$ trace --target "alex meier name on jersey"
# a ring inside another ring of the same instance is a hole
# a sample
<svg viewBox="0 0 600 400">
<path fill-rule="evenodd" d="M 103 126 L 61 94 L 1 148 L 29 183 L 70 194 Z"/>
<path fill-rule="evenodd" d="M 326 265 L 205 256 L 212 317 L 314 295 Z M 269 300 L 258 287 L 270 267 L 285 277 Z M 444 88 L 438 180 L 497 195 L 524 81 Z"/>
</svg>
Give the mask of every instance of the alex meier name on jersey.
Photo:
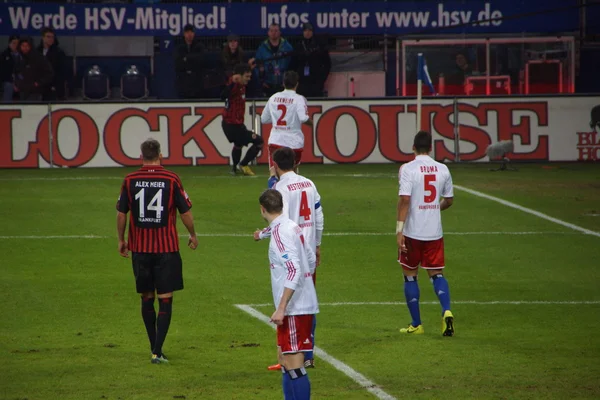
<svg viewBox="0 0 600 400">
<path fill-rule="evenodd" d="M 303 182 L 301 182 L 289 184 L 286 186 L 289 191 L 294 191 L 309 188 L 313 187 L 312 186 L 311 182 L 305 181 Z"/>
<path fill-rule="evenodd" d="M 136 181 L 135 183 L 135 187 L 152 188 L 166 188 L 166 186 L 164 182 L 156 181 L 150 181 L 152 182 L 144 181 Z"/>
</svg>

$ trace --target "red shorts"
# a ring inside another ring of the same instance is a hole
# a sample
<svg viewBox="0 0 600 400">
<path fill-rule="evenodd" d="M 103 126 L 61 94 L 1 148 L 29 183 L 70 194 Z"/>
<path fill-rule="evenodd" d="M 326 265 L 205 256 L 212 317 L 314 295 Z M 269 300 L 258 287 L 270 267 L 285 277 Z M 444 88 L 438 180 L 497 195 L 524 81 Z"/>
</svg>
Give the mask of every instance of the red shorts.
<svg viewBox="0 0 600 400">
<path fill-rule="evenodd" d="M 285 316 L 282 325 L 277 326 L 277 344 L 283 354 L 287 354 L 303 352 L 308 352 L 313 350 L 312 334 L 312 328 L 314 315 L 309 315 Z"/>
<path fill-rule="evenodd" d="M 269 167 L 273 167 L 273 160 L 272 156 L 274 152 L 278 149 L 282 148 L 285 146 L 273 145 L 275 144 L 271 144 L 269 145 L 268 146 L 268 151 Z M 301 163 L 303 149 L 293 149 L 293 150 L 295 154 L 295 164 L 298 165 Z"/>
<path fill-rule="evenodd" d="M 405 244 L 407 248 L 407 253 L 399 251 L 399 261 L 403 268 L 407 270 L 414 270 L 420 266 L 425 269 L 442 269 L 445 267 L 444 258 L 444 245 L 443 238 L 431 241 L 423 241 L 405 237 Z"/>
</svg>

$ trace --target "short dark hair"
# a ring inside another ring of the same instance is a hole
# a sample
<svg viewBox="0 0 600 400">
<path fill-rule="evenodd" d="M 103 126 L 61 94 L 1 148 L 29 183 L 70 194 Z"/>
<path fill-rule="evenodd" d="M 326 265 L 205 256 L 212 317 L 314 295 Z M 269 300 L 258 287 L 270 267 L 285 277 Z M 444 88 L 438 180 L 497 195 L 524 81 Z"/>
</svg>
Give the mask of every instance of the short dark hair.
<svg viewBox="0 0 600 400">
<path fill-rule="evenodd" d="M 44 36 L 48 33 L 56 34 L 53 28 L 48 26 L 45 27 L 43 27 L 41 31 L 41 35 Z"/>
<path fill-rule="evenodd" d="M 14 40 L 19 40 L 20 38 L 18 34 L 13 34 L 9 36 L 8 44 L 9 42 L 9 44 Z"/>
<path fill-rule="evenodd" d="M 430 133 L 425 131 L 420 131 L 415 135 L 413 144 L 417 153 L 421 153 L 421 154 L 430 152 L 432 148 L 432 137 Z"/>
<path fill-rule="evenodd" d="M 295 153 L 291 148 L 287 147 L 283 147 L 276 150 L 273 154 L 273 160 L 278 166 L 282 171 L 289 171 L 293 170 L 295 163 Z"/>
<path fill-rule="evenodd" d="M 242 75 L 246 73 L 252 72 L 252 71 L 251 67 L 247 64 L 243 63 L 240 63 L 235 66 L 233 71 L 234 75 L 237 74 Z"/>
<path fill-rule="evenodd" d="M 189 31 L 194 32 L 194 28 L 192 24 L 186 24 L 184 27 L 183 32 L 187 32 Z"/>
<path fill-rule="evenodd" d="M 298 84 L 299 79 L 298 74 L 294 71 L 286 71 L 284 75 L 283 82 L 285 89 L 294 89 Z"/>
<path fill-rule="evenodd" d="M 277 27 L 280 28 L 280 24 L 276 23 L 271 23 L 269 26 L 269 28 L 273 27 Z"/>
<path fill-rule="evenodd" d="M 161 152 L 160 144 L 156 139 L 149 138 L 141 144 L 141 150 L 142 156 L 145 161 L 154 161 L 158 159 Z"/>
<path fill-rule="evenodd" d="M 272 189 L 266 189 L 261 195 L 259 199 L 260 204 L 262 205 L 269 214 L 281 213 L 283 209 L 283 201 L 281 193 L 276 190 Z"/>
</svg>

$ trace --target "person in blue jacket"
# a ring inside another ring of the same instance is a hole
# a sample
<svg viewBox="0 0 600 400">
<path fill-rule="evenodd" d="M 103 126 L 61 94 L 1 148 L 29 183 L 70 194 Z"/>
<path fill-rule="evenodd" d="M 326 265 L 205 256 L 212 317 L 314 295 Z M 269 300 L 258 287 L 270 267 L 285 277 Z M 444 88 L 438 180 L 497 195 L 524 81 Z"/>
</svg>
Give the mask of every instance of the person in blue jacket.
<svg viewBox="0 0 600 400">
<path fill-rule="evenodd" d="M 278 24 L 271 24 L 268 33 L 268 39 L 261 43 L 257 51 L 255 56 L 258 68 L 254 70 L 258 72 L 258 80 L 262 85 L 262 94 L 268 98 L 275 93 L 283 90 L 283 77 L 285 72 L 289 69 L 293 47 L 286 39 L 282 38 L 280 28 Z"/>
</svg>

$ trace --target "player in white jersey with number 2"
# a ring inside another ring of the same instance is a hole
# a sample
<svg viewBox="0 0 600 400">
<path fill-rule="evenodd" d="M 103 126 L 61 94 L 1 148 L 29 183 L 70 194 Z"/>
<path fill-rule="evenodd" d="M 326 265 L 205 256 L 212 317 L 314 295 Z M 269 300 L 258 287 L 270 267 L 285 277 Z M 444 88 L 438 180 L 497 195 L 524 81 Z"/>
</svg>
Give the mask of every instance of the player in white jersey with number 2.
<svg viewBox="0 0 600 400">
<path fill-rule="evenodd" d="M 412 320 L 407 328 L 400 329 L 400 333 L 415 334 L 422 334 L 424 331 L 420 316 L 419 301 L 420 294 L 417 278 L 419 265 L 427 271 L 442 308 L 442 336 L 454 336 L 454 318 L 450 308 L 450 297 L 448 283 L 443 274 L 445 266 L 444 257 L 444 248 L 441 212 L 453 205 L 453 187 L 451 175 L 447 166 L 432 159 L 429 155 L 432 148 L 432 137 L 428 132 L 420 131 L 415 135 L 413 149 L 416 155 L 415 160 L 401 166 L 399 172 L 399 191 L 398 214 L 396 231 L 399 250 L 399 261 L 403 269 L 405 283 L 404 288 L 407 304 Z"/>
<path fill-rule="evenodd" d="M 277 325 L 277 340 L 279 359 L 281 365 L 284 399 L 310 400 L 310 384 L 304 364 L 304 353 L 313 350 L 311 331 L 315 314 L 319 312 L 317 298 L 311 272 L 316 262 L 316 257 L 310 246 L 306 242 L 301 228 L 283 213 L 283 199 L 281 193 L 272 189 L 267 189 L 260 197 L 261 215 L 269 224 L 271 231 L 271 238 L 269 246 L 269 256 L 273 299 L 276 310 L 271 317 L 271 321 Z"/>
<path fill-rule="evenodd" d="M 308 109 L 306 100 L 304 96 L 297 94 L 296 90 L 298 86 L 299 79 L 298 74 L 294 71 L 289 71 L 284 74 L 284 78 L 283 82 L 285 90 L 277 93 L 270 97 L 261 115 L 261 122 L 264 124 L 272 123 L 272 127 L 270 133 L 268 141 L 269 161 L 269 167 L 273 166 L 272 155 L 278 149 L 284 147 L 290 147 L 295 153 L 296 166 L 300 164 L 304 145 L 304 134 L 302 131 L 302 124 L 314 125 L 308 114 Z"/>
<path fill-rule="evenodd" d="M 309 179 L 297 174 L 293 170 L 295 163 L 294 153 L 292 149 L 285 147 L 275 151 L 273 155 L 274 165 L 272 169 L 274 175 L 269 180 L 269 188 L 273 188 L 282 194 L 284 206 L 283 213 L 301 228 L 307 244 L 316 255 L 316 261 L 315 269 L 311 271 L 314 284 L 316 285 L 316 268 L 320 263 L 320 249 L 324 225 L 324 216 L 319 193 L 314 183 Z M 271 236 L 270 227 L 263 230 L 257 230 L 254 234 L 254 240 L 261 240 Z M 314 355 L 312 351 L 305 353 L 305 367 L 310 368 L 314 367 Z M 313 343 L 316 326 L 316 317 L 313 321 L 312 335 Z M 279 370 L 279 365 L 271 365 L 268 370 Z"/>
</svg>

